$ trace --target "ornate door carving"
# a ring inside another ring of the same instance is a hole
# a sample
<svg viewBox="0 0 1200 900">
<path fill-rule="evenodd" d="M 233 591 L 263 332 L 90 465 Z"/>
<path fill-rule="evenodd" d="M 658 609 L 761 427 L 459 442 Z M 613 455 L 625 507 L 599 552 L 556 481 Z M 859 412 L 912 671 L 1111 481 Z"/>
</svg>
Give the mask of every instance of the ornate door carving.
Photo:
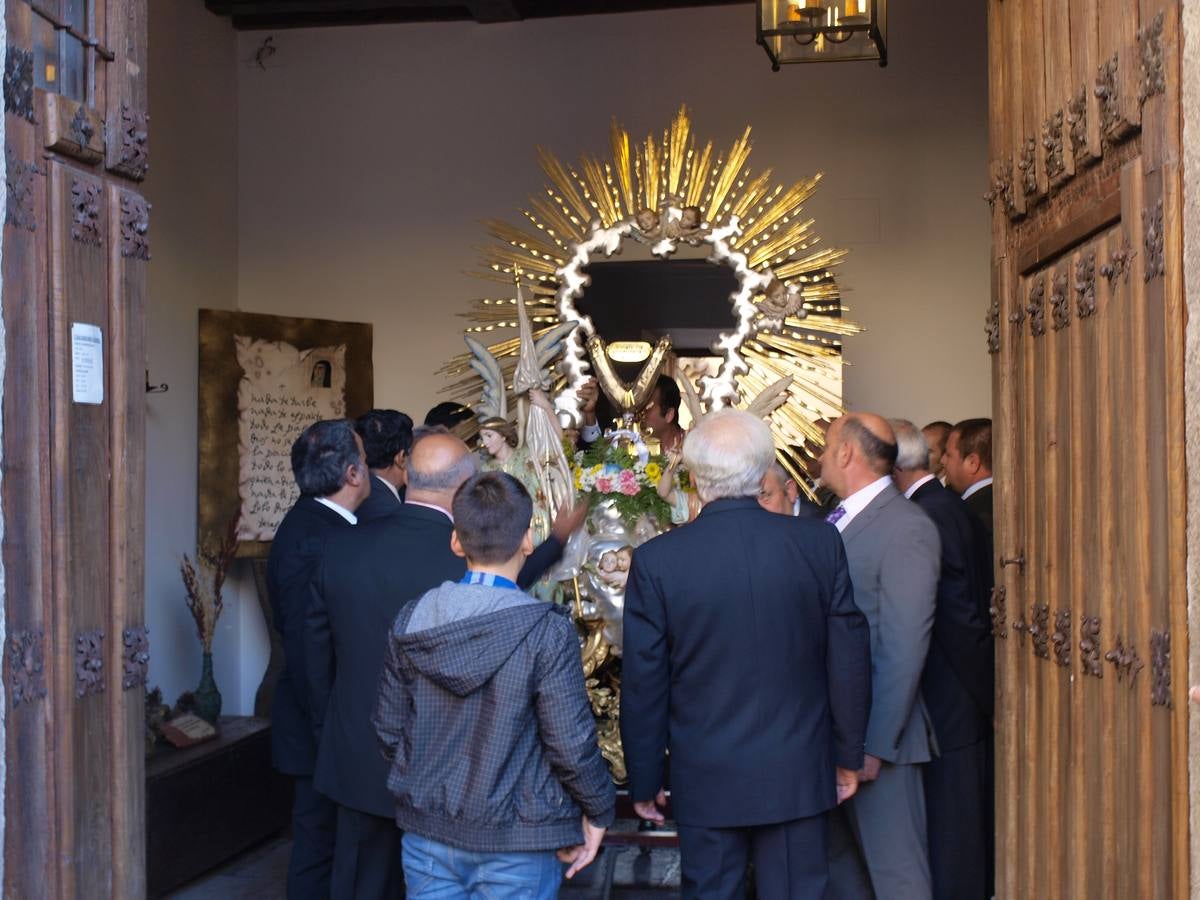
<svg viewBox="0 0 1200 900">
<path fill-rule="evenodd" d="M 146 262 L 149 258 L 148 208 L 136 184 L 146 174 L 146 0 L 7 0 L 4 89 L 9 207 L 4 230 L 3 314 L 6 326 L 3 450 L 7 635 L 3 668 L 7 697 L 5 897 L 142 897 L 145 893 L 143 692 L 149 650 L 143 621 L 144 397 L 143 311 Z M 101 393 L 90 396 L 76 350 L 98 352 Z"/>
<path fill-rule="evenodd" d="M 1183 318 L 1179 5 L 1173 0 L 989 0 L 994 295 L 985 325 L 994 363 L 998 558 L 1023 564 L 997 566 L 997 589 L 1013 612 L 1011 628 L 1021 639 L 997 643 L 997 897 L 1180 897 L 1189 891 L 1185 678 L 1184 655 L 1170 649 L 1186 646 Z"/>
</svg>

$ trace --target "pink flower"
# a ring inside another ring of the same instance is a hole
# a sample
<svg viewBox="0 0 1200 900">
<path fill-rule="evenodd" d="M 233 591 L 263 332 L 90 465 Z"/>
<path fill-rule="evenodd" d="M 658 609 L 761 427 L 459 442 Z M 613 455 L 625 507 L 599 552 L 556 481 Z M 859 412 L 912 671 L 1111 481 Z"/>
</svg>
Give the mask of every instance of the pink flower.
<svg viewBox="0 0 1200 900">
<path fill-rule="evenodd" d="M 639 493 L 640 489 L 635 480 L 628 480 L 622 479 L 619 487 L 619 491 L 626 496 L 635 496 Z"/>
<path fill-rule="evenodd" d="M 621 471 L 618 477 L 619 482 L 622 488 L 629 484 L 637 484 L 636 474 L 632 470 L 626 469 Z"/>
<path fill-rule="evenodd" d="M 596 490 L 602 493 L 609 493 L 613 491 L 613 483 L 610 477 L 603 476 L 596 478 L 595 483 Z"/>
</svg>

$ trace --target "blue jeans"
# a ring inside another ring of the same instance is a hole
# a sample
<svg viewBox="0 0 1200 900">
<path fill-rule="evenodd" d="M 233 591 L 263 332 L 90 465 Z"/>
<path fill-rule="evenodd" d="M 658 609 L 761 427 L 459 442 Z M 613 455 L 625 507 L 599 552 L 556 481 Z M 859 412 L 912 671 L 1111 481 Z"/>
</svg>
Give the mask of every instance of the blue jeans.
<svg viewBox="0 0 1200 900">
<path fill-rule="evenodd" d="M 555 900 L 561 883 L 564 869 L 553 851 L 494 853 L 480 853 L 463 850 L 407 832 L 403 835 L 402 854 L 408 900 L 449 900 L 454 897 L 479 900 Z"/>
</svg>

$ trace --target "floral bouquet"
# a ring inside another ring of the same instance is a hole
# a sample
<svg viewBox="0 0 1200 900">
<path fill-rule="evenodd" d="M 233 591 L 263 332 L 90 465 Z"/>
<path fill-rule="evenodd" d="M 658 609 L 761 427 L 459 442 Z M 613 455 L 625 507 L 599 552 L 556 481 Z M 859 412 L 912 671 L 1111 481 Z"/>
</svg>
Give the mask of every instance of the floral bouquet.
<svg viewBox="0 0 1200 900">
<path fill-rule="evenodd" d="M 670 522 L 670 506 L 659 494 L 658 487 L 665 465 L 663 458 L 649 453 L 639 438 L 624 439 L 621 432 L 609 439 L 597 441 L 586 449 L 575 454 L 574 479 L 576 490 L 587 498 L 590 508 L 602 501 L 609 501 L 625 523 L 631 527 L 645 514 L 659 523 Z"/>
</svg>

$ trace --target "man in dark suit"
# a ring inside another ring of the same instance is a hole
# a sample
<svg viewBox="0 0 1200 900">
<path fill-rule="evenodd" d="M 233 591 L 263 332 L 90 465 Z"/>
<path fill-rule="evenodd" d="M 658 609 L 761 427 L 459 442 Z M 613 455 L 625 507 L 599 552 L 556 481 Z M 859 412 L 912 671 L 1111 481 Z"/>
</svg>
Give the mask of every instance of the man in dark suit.
<svg viewBox="0 0 1200 900">
<path fill-rule="evenodd" d="M 855 605 L 844 554 L 836 532 L 820 520 L 777 517 L 758 506 L 757 493 L 775 454 L 768 427 L 743 410 L 721 410 L 702 419 L 687 436 L 682 455 L 704 506 L 695 522 L 649 541 L 634 551 L 625 600 L 621 731 L 632 799 L 641 818 L 662 821 L 665 753 L 669 748 L 673 811 L 679 827 L 684 898 L 739 898 L 748 861 L 753 859 L 760 898 L 822 898 L 828 882 L 826 813 L 856 791 L 870 691 L 869 636 L 864 618 Z"/>
<path fill-rule="evenodd" d="M 898 449 L 893 477 L 897 487 L 926 513 L 937 527 L 941 548 L 941 563 L 932 638 L 922 678 L 922 692 L 938 742 L 939 754 L 925 766 L 924 782 L 933 895 L 938 900 L 986 900 L 990 895 L 988 885 L 992 776 L 988 763 L 988 742 L 991 734 L 994 699 L 993 643 L 987 611 L 990 580 L 981 569 L 987 558 L 980 548 L 986 539 L 982 528 L 954 492 L 942 486 L 928 467 L 929 454 L 925 438 L 910 421 L 892 420 Z"/>
<path fill-rule="evenodd" d="M 357 512 L 359 519 L 365 522 L 393 513 L 403 503 L 406 481 L 405 476 L 407 456 L 413 444 L 413 423 L 409 416 L 395 410 L 372 409 L 355 421 L 355 429 L 363 443 L 367 464 L 371 471 L 371 492 Z"/>
<path fill-rule="evenodd" d="M 267 583 L 273 623 L 283 640 L 285 663 L 275 691 L 271 714 L 273 764 L 277 770 L 294 778 L 294 797 L 292 822 L 293 844 L 287 878 L 288 900 L 328 898 L 336 813 L 332 803 L 313 789 L 312 779 L 316 754 L 305 668 L 303 630 L 310 585 L 331 534 L 352 529 L 357 523 L 355 512 L 370 489 L 361 441 L 348 420 L 320 421 L 308 427 L 293 444 L 291 455 L 292 470 L 301 495 L 276 530 L 267 564 Z"/>
<path fill-rule="evenodd" d="M 758 497 L 759 504 L 768 511 L 783 515 L 811 518 L 822 518 L 825 514 L 819 506 L 801 495 L 796 482 L 778 461 L 774 461 L 763 478 Z"/>
<path fill-rule="evenodd" d="M 314 785 L 337 804 L 337 837 L 333 860 L 332 891 L 333 900 L 363 900 L 403 896 L 400 834 L 394 822 L 395 801 L 386 787 L 388 765 L 381 753 L 370 721 L 391 626 L 402 605 L 446 581 L 458 580 L 466 570 L 465 560 L 451 552 L 451 503 L 456 490 L 475 472 L 476 458 L 459 438 L 443 431 L 427 431 L 415 440 L 408 459 L 408 495 L 405 503 L 388 516 L 359 525 L 352 534 L 331 539 L 312 589 L 305 631 L 307 669 L 313 712 L 313 726 L 319 742 Z M 530 586 L 560 554 L 568 535 L 580 525 L 587 507 L 581 506 L 556 518 L 552 535 L 535 551 L 517 579 L 524 588 Z"/>
<path fill-rule="evenodd" d="M 988 543 L 990 560 L 993 534 L 991 420 L 986 418 L 974 418 L 961 421 L 954 426 L 947 440 L 946 449 L 943 459 L 947 480 L 947 486 L 958 492 L 969 509 L 984 526 Z"/>
<path fill-rule="evenodd" d="M 897 491 L 890 478 L 897 454 L 894 435 L 888 422 L 875 414 L 856 413 L 843 416 L 830 427 L 822 462 L 823 478 L 843 499 L 827 519 L 841 530 L 857 604 L 871 624 L 872 696 L 860 790 L 836 815 L 832 834 L 831 897 L 853 900 L 873 896 L 890 900 L 929 900 L 931 889 L 921 765 L 929 761 L 937 745 L 919 691 L 933 624 L 940 558 L 938 533 L 931 520 Z"/>
</svg>

